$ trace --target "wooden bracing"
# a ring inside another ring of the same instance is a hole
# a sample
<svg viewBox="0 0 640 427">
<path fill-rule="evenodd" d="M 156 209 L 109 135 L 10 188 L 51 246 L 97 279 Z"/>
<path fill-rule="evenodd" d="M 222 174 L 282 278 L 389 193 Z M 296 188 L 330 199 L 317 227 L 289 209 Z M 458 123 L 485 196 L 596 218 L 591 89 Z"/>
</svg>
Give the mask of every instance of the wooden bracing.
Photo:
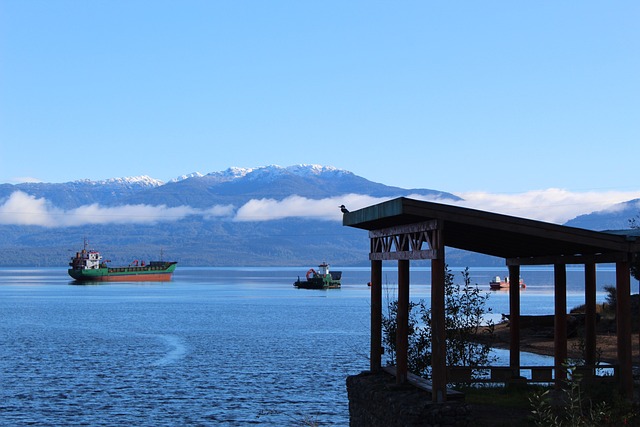
<svg viewBox="0 0 640 427">
<path fill-rule="evenodd" d="M 407 260 L 430 259 L 437 259 L 442 256 L 437 249 L 439 236 L 439 223 L 435 220 L 412 224 L 396 226 L 377 230 L 373 230 L 369 232 L 370 243 L 371 247 L 369 256 L 370 260 Z"/>
</svg>

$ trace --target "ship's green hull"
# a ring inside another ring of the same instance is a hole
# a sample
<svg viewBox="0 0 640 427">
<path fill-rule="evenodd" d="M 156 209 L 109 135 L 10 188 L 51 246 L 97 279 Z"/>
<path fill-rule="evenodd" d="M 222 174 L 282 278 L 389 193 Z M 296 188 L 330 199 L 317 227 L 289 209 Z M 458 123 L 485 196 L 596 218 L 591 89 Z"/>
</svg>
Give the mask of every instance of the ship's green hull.
<svg viewBox="0 0 640 427">
<path fill-rule="evenodd" d="M 293 283 L 296 288 L 307 289 L 336 289 L 341 287 L 341 279 L 342 271 L 333 271 L 323 276 L 314 272 L 313 274 L 308 273 L 306 279 L 307 280 L 301 280 L 298 276 L 298 280 Z"/>
<path fill-rule="evenodd" d="M 299 280 L 294 282 L 294 286 L 298 288 L 305 289 L 336 289 L 341 287 L 341 284 L 339 280 L 325 280 L 322 278 L 312 278 L 308 280 Z"/>
<path fill-rule="evenodd" d="M 89 282 L 112 281 L 170 281 L 177 264 L 176 262 L 153 262 L 146 266 L 115 267 L 111 268 L 106 267 L 90 269 L 68 269 L 68 274 L 74 279 L 78 281 Z"/>
</svg>

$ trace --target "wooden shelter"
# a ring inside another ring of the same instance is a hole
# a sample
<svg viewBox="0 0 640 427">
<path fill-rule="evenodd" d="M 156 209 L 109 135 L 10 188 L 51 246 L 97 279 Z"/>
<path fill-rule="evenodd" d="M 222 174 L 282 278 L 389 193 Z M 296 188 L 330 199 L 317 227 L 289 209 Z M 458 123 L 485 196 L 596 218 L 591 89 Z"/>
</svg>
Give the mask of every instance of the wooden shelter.
<svg viewBox="0 0 640 427">
<path fill-rule="evenodd" d="M 566 264 L 583 264 L 585 271 L 585 299 L 586 303 L 585 328 L 586 365 L 596 365 L 596 265 L 600 263 L 615 263 L 617 299 L 617 382 L 623 395 L 631 398 L 633 391 L 632 362 L 630 264 L 640 252 L 640 240 L 637 231 L 599 232 L 454 206 L 403 198 L 399 198 L 343 214 L 343 225 L 368 230 L 370 242 L 371 282 L 371 342 L 370 369 L 375 372 L 381 370 L 382 338 L 382 261 L 397 261 L 398 275 L 398 297 L 396 361 L 396 382 L 405 383 L 408 377 L 407 363 L 410 268 L 410 260 L 431 260 L 432 356 L 432 398 L 434 402 L 446 401 L 447 368 L 446 364 L 444 282 L 445 278 L 445 246 L 504 258 L 508 267 L 511 283 L 519 283 L 521 265 L 554 265 L 555 322 L 554 327 L 555 347 L 554 363 L 556 382 L 566 375 L 563 366 L 567 358 L 566 283 Z M 509 369 L 516 376 L 520 371 L 520 291 L 518 285 L 509 288 L 510 336 Z"/>
</svg>

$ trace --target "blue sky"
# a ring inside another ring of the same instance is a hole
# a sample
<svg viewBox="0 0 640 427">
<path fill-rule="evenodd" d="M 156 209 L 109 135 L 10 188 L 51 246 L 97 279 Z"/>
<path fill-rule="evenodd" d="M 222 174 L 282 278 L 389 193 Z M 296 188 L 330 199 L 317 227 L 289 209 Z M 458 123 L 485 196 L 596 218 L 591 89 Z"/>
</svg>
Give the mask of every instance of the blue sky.
<svg viewBox="0 0 640 427">
<path fill-rule="evenodd" d="M 0 183 L 14 183 L 31 179 L 53 182 L 146 175 L 165 181 L 195 171 L 206 173 L 236 167 L 309 163 L 336 166 L 377 182 L 408 188 L 430 188 L 457 193 L 482 192 L 505 195 L 558 188 L 570 192 L 639 194 L 640 119 L 640 3 L 633 1 L 602 2 L 582 1 L 462 1 L 454 2 L 412 1 L 128 1 L 0 0 Z"/>
</svg>

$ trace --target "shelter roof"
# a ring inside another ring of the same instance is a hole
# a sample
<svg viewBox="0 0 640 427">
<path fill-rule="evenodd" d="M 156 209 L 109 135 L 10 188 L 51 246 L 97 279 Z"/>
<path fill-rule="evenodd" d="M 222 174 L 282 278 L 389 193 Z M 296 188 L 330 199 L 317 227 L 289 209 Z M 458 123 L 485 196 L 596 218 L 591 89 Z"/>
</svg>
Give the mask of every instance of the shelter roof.
<svg viewBox="0 0 640 427">
<path fill-rule="evenodd" d="M 553 259 L 553 263 L 566 257 L 568 265 L 585 256 L 618 255 L 630 259 L 631 255 L 640 252 L 640 238 L 638 230 L 616 230 L 600 232 L 467 208 L 417 200 L 402 197 L 343 214 L 343 225 L 372 231 L 436 220 L 443 231 L 444 246 L 510 259 Z"/>
</svg>

